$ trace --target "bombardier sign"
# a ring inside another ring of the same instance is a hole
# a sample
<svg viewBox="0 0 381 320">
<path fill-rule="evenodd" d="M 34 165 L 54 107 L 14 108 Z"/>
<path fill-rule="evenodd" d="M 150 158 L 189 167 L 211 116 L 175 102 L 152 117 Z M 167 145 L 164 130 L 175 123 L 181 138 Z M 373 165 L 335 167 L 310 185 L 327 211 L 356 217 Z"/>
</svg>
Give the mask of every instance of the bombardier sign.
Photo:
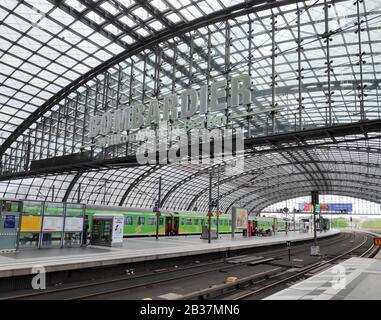
<svg viewBox="0 0 381 320">
<path fill-rule="evenodd" d="M 207 85 L 202 86 L 198 92 L 192 88 L 184 90 L 180 94 L 180 100 L 177 94 L 171 94 L 163 97 L 161 105 L 158 99 L 151 100 L 147 106 L 141 103 L 136 103 L 130 106 L 126 105 L 121 105 L 117 109 L 104 112 L 102 115 L 95 115 L 90 118 L 89 138 L 94 138 L 101 136 L 97 141 L 97 146 L 104 147 L 128 142 L 134 135 L 121 135 L 125 132 L 136 131 L 145 127 L 149 127 L 153 124 L 159 126 L 168 123 L 179 126 L 186 129 L 201 128 L 216 128 L 225 126 L 227 120 L 225 115 L 217 116 L 214 114 L 231 107 L 236 107 L 240 104 L 251 104 L 250 76 L 244 74 L 231 78 L 231 89 L 227 91 L 227 83 L 226 79 L 217 81 L 211 84 L 210 89 L 210 93 Z M 180 105 L 181 107 L 181 113 L 177 112 Z M 198 117 L 194 117 L 197 113 Z"/>
<path fill-rule="evenodd" d="M 226 79 L 213 82 L 210 86 L 204 85 L 197 90 L 193 88 L 183 90 L 179 95 L 171 94 L 164 96 L 161 100 L 153 99 L 146 105 L 141 103 L 135 103 L 131 105 L 122 105 L 115 109 L 107 111 L 100 115 L 95 115 L 90 118 L 89 135 L 92 140 L 93 145 L 104 148 L 121 144 L 134 143 L 136 147 L 136 156 L 138 163 L 143 165 L 150 164 L 178 163 L 191 162 L 195 164 L 206 163 L 234 163 L 234 170 L 229 169 L 231 174 L 243 171 L 244 142 L 244 131 L 242 127 L 228 128 L 226 111 L 229 110 L 229 120 L 236 118 L 244 118 L 250 115 L 273 111 L 276 109 L 234 113 L 231 109 L 240 105 L 248 105 L 252 103 L 251 78 L 246 73 L 232 77 L 229 87 Z"/>
</svg>

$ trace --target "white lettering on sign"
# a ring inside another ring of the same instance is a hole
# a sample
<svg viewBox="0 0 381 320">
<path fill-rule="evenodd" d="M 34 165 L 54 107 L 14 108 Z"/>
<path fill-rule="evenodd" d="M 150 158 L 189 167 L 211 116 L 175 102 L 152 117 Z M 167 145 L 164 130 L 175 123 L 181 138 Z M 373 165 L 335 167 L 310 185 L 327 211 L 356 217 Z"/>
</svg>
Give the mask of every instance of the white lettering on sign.
<svg viewBox="0 0 381 320">
<path fill-rule="evenodd" d="M 146 104 L 136 102 L 130 105 L 123 104 L 112 110 L 108 110 L 102 114 L 96 114 L 91 116 L 89 121 L 88 136 L 93 139 L 93 143 L 98 146 L 103 148 L 129 142 L 136 142 L 134 135 L 137 131 L 145 128 L 149 128 L 153 126 L 157 129 L 165 123 L 169 122 L 173 126 L 179 126 L 184 130 L 224 128 L 228 123 L 227 114 L 229 119 L 240 118 L 247 116 L 247 112 L 241 112 L 234 114 L 228 109 L 252 104 L 251 80 L 250 76 L 246 74 L 243 74 L 232 77 L 230 82 L 224 79 L 213 82 L 210 86 L 206 85 L 202 85 L 197 91 L 195 88 L 189 88 L 182 91 L 179 96 L 175 93 L 164 96 L 162 100 L 152 99 Z"/>
<path fill-rule="evenodd" d="M 219 81 L 215 82 L 211 85 L 211 111 L 214 111 L 223 110 L 227 108 L 226 97 L 226 91 L 227 83 L 226 79 L 224 79 Z"/>
</svg>

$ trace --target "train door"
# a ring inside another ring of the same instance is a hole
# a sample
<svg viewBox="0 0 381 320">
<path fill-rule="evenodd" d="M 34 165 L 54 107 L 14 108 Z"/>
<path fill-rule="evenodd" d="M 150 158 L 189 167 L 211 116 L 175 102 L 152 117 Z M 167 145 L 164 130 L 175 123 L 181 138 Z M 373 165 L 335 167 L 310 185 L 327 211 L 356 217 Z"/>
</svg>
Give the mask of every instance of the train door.
<svg viewBox="0 0 381 320">
<path fill-rule="evenodd" d="M 173 224 L 173 231 L 174 235 L 178 235 L 179 233 L 179 218 L 180 217 L 176 216 L 172 219 L 174 219 Z"/>
<path fill-rule="evenodd" d="M 171 216 L 165 216 L 165 235 L 171 235 L 172 228 L 173 224 L 173 217 Z"/>
</svg>

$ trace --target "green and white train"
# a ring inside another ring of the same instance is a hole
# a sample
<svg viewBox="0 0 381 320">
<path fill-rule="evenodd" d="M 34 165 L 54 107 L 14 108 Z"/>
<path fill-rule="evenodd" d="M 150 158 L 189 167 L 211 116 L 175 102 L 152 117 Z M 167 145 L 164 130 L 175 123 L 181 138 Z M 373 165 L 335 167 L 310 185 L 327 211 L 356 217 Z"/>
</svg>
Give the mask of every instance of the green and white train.
<svg viewBox="0 0 381 320">
<path fill-rule="evenodd" d="M 86 205 L 86 215 L 91 231 L 92 219 L 93 214 L 124 214 L 124 236 L 150 236 L 156 234 L 156 214 L 148 209 L 118 207 Z M 197 234 L 202 234 L 202 226 L 209 224 L 207 215 L 199 212 L 183 211 L 162 211 L 159 221 L 159 235 L 174 235 Z M 274 224 L 277 231 L 285 231 L 286 226 L 286 222 L 275 218 L 271 218 L 251 217 L 250 215 L 249 220 L 256 225 L 257 229 L 264 232 L 272 230 Z M 232 228 L 232 222 L 231 215 L 227 215 L 221 214 L 218 220 L 218 229 L 220 233 L 230 233 Z M 211 229 L 217 229 L 217 216 L 211 218 L 212 225 Z"/>
<path fill-rule="evenodd" d="M 84 215 L 89 227 L 91 234 L 92 222 L 92 218 L 94 214 L 123 214 L 124 218 L 124 237 L 137 236 L 150 236 L 156 234 L 156 213 L 149 209 L 132 208 L 113 206 L 85 205 L 70 204 L 68 203 L 66 207 L 66 215 L 71 216 Z M 208 225 L 208 217 L 205 213 L 186 211 L 176 211 L 164 210 L 159 218 L 159 235 L 174 235 L 201 234 L 203 225 Z M 63 203 L 55 202 L 45 202 L 22 200 L 10 200 L 6 202 L 2 201 L 2 207 L 6 204 L 7 208 L 4 207 L 2 211 L 13 212 L 17 212 L 21 211 L 23 215 L 40 215 L 43 209 L 45 215 L 59 216 L 63 214 Z M 274 226 L 277 231 L 285 231 L 286 226 L 286 222 L 280 219 L 274 218 L 249 216 L 250 225 L 256 227 L 256 230 L 262 233 L 272 231 Z M 230 233 L 232 230 L 232 222 L 231 215 L 225 214 L 221 214 L 218 220 L 218 229 L 220 233 Z M 217 216 L 211 217 L 211 229 L 217 229 Z M 243 231 L 238 229 L 236 232 Z"/>
</svg>

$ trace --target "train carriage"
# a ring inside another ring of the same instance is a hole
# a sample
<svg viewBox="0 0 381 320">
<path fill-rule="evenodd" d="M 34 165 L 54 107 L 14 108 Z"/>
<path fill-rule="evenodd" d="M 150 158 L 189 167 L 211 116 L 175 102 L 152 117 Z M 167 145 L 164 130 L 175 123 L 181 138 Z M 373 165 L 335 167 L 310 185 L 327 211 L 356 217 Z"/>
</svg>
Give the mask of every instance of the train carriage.
<svg viewBox="0 0 381 320">
<path fill-rule="evenodd" d="M 92 216 L 97 213 L 105 214 L 122 213 L 124 216 L 124 236 L 150 236 L 156 234 L 156 214 L 147 210 L 143 210 L 138 208 L 124 208 L 101 206 L 96 206 L 88 205 L 86 208 L 86 215 L 88 219 L 90 227 L 92 223 Z M 189 212 L 177 212 L 163 211 L 159 219 L 159 235 L 171 235 L 194 234 L 198 234 L 202 233 L 202 226 L 208 224 L 208 217 L 199 213 Z M 220 233 L 226 233 L 231 231 L 231 218 L 227 216 L 220 216 L 218 220 L 218 228 Z M 217 217 L 212 217 L 212 229 L 217 229 Z"/>
</svg>

